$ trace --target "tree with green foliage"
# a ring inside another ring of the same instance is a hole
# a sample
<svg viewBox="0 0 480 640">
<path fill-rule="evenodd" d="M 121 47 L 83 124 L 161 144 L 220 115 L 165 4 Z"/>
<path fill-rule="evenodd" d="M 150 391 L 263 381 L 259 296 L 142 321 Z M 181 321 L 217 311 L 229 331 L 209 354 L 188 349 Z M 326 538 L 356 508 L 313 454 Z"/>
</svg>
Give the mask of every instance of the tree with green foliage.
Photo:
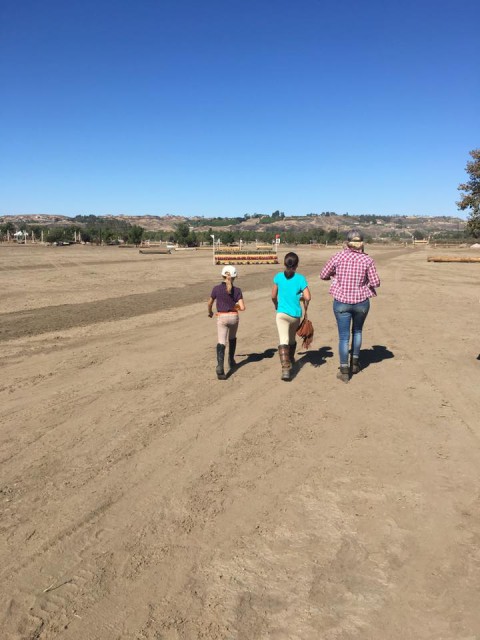
<svg viewBox="0 0 480 640">
<path fill-rule="evenodd" d="M 191 231 L 188 223 L 181 222 L 177 224 L 174 234 L 175 241 L 181 246 L 193 247 L 198 245 L 198 241 L 195 232 Z"/>
<path fill-rule="evenodd" d="M 42 228 L 38 225 L 29 225 L 28 228 L 29 236 L 31 237 L 32 232 L 34 237 L 37 241 L 41 238 L 41 234 Z"/>
<path fill-rule="evenodd" d="M 130 228 L 128 237 L 130 242 L 136 246 L 140 245 L 141 242 L 143 237 L 144 231 L 144 230 L 141 226 L 137 225 L 134 225 Z"/>
<path fill-rule="evenodd" d="M 181 246 L 187 246 L 187 239 L 190 233 L 189 225 L 183 222 L 179 222 L 181 223 L 176 224 L 174 233 L 175 241 Z"/>
<path fill-rule="evenodd" d="M 83 242 L 90 243 L 93 241 L 93 237 L 90 229 L 83 229 L 81 232 L 81 237 Z"/>
<path fill-rule="evenodd" d="M 425 234 L 419 230 L 414 230 L 413 235 L 414 239 L 417 240 L 424 240 L 425 238 Z"/>
<path fill-rule="evenodd" d="M 105 244 L 111 244 L 116 242 L 117 236 L 115 232 L 112 228 L 106 227 L 108 228 L 103 229 L 102 232 L 102 242 Z"/>
<path fill-rule="evenodd" d="M 475 149 L 470 152 L 472 160 L 468 162 L 465 169 L 469 177 L 468 182 L 459 185 L 458 190 L 464 192 L 461 200 L 456 203 L 460 210 L 469 210 L 469 218 L 467 224 L 467 231 L 475 238 L 480 238 L 480 149 Z"/>
<path fill-rule="evenodd" d="M 235 242 L 235 238 L 234 234 L 230 231 L 224 231 L 219 234 L 219 235 L 221 243 L 225 245 L 229 245 Z"/>
<path fill-rule="evenodd" d="M 340 238 L 337 229 L 330 229 L 327 236 L 327 242 L 330 244 L 334 244 L 338 242 Z"/>
<path fill-rule="evenodd" d="M 198 246 L 198 241 L 196 233 L 192 231 L 193 232 L 190 232 L 188 237 L 187 238 L 187 246 L 190 247 L 194 247 Z"/>
<path fill-rule="evenodd" d="M 7 221 L 7 222 L 1 225 L 0 226 L 0 234 L 3 238 L 12 237 L 16 230 L 15 226 L 11 221 Z"/>
<path fill-rule="evenodd" d="M 46 241 L 50 243 L 65 241 L 65 230 L 62 228 L 57 228 L 53 227 L 55 228 L 49 228 L 46 237 Z"/>
</svg>

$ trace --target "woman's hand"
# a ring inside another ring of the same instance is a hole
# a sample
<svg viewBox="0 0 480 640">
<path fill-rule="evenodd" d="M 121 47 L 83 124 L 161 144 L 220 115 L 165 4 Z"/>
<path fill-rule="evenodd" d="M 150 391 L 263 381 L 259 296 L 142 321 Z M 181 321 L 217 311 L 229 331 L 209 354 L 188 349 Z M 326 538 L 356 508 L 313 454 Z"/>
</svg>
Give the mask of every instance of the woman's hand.
<svg viewBox="0 0 480 640">
<path fill-rule="evenodd" d="M 244 311 L 245 309 L 245 304 L 243 298 L 242 298 L 235 304 L 234 309 L 237 311 Z"/>
<path fill-rule="evenodd" d="M 209 318 L 213 317 L 213 308 L 214 300 L 211 296 L 208 300 L 207 304 L 207 308 L 208 316 Z"/>
</svg>

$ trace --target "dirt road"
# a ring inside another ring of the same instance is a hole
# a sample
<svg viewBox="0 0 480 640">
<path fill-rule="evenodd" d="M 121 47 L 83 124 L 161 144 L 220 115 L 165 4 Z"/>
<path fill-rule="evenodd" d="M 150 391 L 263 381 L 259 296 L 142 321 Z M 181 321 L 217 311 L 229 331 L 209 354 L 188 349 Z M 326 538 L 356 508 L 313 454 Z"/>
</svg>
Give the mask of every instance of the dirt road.
<svg viewBox="0 0 480 640">
<path fill-rule="evenodd" d="M 347 385 L 336 380 L 337 336 L 327 286 L 317 276 L 331 250 L 299 248 L 301 271 L 307 275 L 313 296 L 310 316 L 317 332 L 310 352 L 300 352 L 295 380 L 281 383 L 274 312 L 268 293 L 276 266 L 247 266 L 238 268 L 247 305 L 238 334 L 239 367 L 227 381 L 215 380 L 215 324 L 207 317 L 205 301 L 219 276 L 208 253 L 140 256 L 135 250 L 85 247 L 0 247 L 0 270 L 3 282 L 0 321 L 0 627 L 6 640 L 356 640 L 473 640 L 480 637 L 480 411 L 479 264 L 427 264 L 425 249 L 372 249 L 383 282 L 365 326 L 362 358 L 366 368 Z"/>
</svg>

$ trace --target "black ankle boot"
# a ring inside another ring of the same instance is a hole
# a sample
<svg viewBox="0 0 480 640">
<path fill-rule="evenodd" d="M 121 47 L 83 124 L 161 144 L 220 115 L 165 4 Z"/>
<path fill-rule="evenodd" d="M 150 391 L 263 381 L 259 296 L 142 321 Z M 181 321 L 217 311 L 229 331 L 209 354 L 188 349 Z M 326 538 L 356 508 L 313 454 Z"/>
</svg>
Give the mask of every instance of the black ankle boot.
<svg viewBox="0 0 480 640">
<path fill-rule="evenodd" d="M 352 356 L 351 363 L 351 371 L 352 375 L 359 373 L 360 371 L 359 357 L 357 356 Z"/>
<path fill-rule="evenodd" d="M 217 344 L 216 350 L 217 356 L 217 363 L 216 372 L 218 380 L 222 380 L 226 379 L 226 376 L 224 370 L 225 345 L 221 344 Z"/>
<path fill-rule="evenodd" d="M 343 382 L 348 383 L 349 381 L 349 369 L 348 365 L 344 365 L 339 367 L 339 371 L 337 373 L 337 378 Z"/>
<path fill-rule="evenodd" d="M 236 347 L 237 339 L 235 338 L 229 340 L 229 352 L 228 356 L 229 362 L 229 368 L 233 370 L 236 366 L 236 362 L 234 358 Z"/>
</svg>

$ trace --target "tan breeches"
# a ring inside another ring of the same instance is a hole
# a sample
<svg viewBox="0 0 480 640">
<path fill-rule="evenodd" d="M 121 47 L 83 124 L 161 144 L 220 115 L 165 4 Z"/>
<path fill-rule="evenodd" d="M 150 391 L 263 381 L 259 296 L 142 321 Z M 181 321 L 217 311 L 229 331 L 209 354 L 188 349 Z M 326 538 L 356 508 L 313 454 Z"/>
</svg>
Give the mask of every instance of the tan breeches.
<svg viewBox="0 0 480 640">
<path fill-rule="evenodd" d="M 217 321 L 218 343 L 221 344 L 226 345 L 227 337 L 230 339 L 234 339 L 236 336 L 239 322 L 239 318 L 238 314 L 231 313 L 233 314 L 221 314 L 217 316 Z"/>
<path fill-rule="evenodd" d="M 289 345 L 294 344 L 296 340 L 295 338 L 296 332 L 300 323 L 300 318 L 290 316 L 283 313 L 276 313 L 276 321 L 279 337 L 279 344 Z"/>
</svg>

